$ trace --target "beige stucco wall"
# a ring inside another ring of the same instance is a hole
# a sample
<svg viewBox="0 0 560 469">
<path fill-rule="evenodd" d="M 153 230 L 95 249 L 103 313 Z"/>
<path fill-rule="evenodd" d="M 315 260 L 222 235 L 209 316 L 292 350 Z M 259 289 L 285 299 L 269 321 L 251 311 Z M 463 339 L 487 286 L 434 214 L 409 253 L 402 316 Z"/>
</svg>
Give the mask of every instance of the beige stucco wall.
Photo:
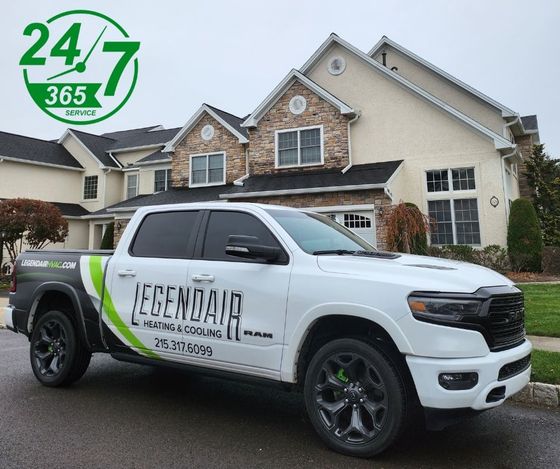
<svg viewBox="0 0 560 469">
<path fill-rule="evenodd" d="M 150 194 L 154 192 L 155 170 L 161 170 L 166 169 L 171 170 L 171 163 L 165 163 L 161 164 L 153 165 L 141 167 L 139 171 L 139 194 Z"/>
<path fill-rule="evenodd" d="M 111 171 L 103 175 L 104 183 L 103 207 L 112 205 L 119 202 L 123 200 L 122 191 L 122 172 L 120 171 L 111 170 Z"/>
<path fill-rule="evenodd" d="M 0 198 L 13 198 L 17 197 L 32 198 L 47 201 L 75 203 L 79 203 L 83 173 L 79 171 L 61 169 L 4 160 L 0 165 Z"/>
<path fill-rule="evenodd" d="M 308 74 L 310 78 L 348 104 L 361 111 L 361 116 L 351 127 L 352 160 L 354 164 L 359 164 L 395 160 L 406 160 L 403 168 L 391 185 L 395 202 L 402 200 L 416 203 L 423 211 L 427 212 L 427 194 L 425 190 L 425 170 L 433 169 L 474 166 L 476 170 L 477 193 L 483 245 L 492 244 L 505 244 L 506 230 L 506 216 L 500 158 L 492 141 L 478 133 L 431 104 L 411 93 L 337 46 Z M 347 66 L 343 75 L 333 76 L 327 72 L 326 63 L 332 55 L 342 55 L 346 60 Z M 489 204 L 491 196 L 497 196 L 500 203 L 496 209 Z"/>
<path fill-rule="evenodd" d="M 398 74 L 454 107 L 473 119 L 491 129 L 499 135 L 503 135 L 503 127 L 505 122 L 501 115 L 501 111 L 488 104 L 420 64 L 403 55 L 398 51 L 389 46 L 384 49 L 387 53 L 387 67 L 391 68 L 396 66 Z M 381 51 L 374 58 L 381 63 Z"/>
<path fill-rule="evenodd" d="M 424 213 L 428 214 L 428 200 L 437 200 L 455 198 L 478 198 L 478 205 L 482 246 L 493 244 L 506 245 L 507 222 L 506 207 L 507 202 L 504 197 L 502 187 L 500 156 L 482 152 L 477 154 L 470 154 L 468 159 L 452 155 L 444 161 L 437 158 L 410 159 L 406 161 L 390 187 L 395 203 L 402 201 L 415 203 Z M 426 189 L 426 171 L 432 169 L 461 168 L 473 166 L 475 170 L 476 190 L 457 192 L 452 195 L 448 193 L 428 193 Z M 490 199 L 494 196 L 500 201 L 497 207 L 491 206 Z"/>
</svg>

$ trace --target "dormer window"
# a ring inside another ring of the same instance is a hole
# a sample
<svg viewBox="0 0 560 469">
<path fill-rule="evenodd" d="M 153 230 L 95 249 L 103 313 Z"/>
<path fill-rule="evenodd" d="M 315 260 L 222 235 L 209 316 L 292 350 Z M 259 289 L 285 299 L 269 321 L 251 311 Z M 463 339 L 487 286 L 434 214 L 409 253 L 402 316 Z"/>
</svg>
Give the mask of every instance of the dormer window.
<svg viewBox="0 0 560 469">
<path fill-rule="evenodd" d="M 321 126 L 276 131 L 276 167 L 280 168 L 317 165 L 323 164 L 323 130 Z"/>
<path fill-rule="evenodd" d="M 225 152 L 219 152 L 219 153 L 191 155 L 190 166 L 190 187 L 216 185 L 224 184 L 226 176 L 225 171 Z"/>
</svg>

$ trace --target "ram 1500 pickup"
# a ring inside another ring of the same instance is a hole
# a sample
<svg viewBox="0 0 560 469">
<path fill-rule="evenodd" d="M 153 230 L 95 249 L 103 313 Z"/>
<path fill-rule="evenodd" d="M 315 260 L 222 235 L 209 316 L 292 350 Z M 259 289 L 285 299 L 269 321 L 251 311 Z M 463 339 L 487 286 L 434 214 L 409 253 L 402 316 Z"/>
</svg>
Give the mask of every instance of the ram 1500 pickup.
<svg viewBox="0 0 560 469">
<path fill-rule="evenodd" d="M 153 365 L 162 364 L 232 376 L 263 380 L 302 390 L 309 418 L 320 438 L 335 451 L 368 458 L 386 449 L 401 433 L 418 409 L 423 410 L 429 425 L 435 428 L 458 416 L 497 407 L 509 396 L 519 391 L 529 382 L 531 345 L 525 337 L 523 294 L 507 278 L 483 267 L 447 260 L 379 251 L 333 220 L 309 211 L 274 206 L 217 202 L 141 208 L 135 213 L 114 251 L 26 251 L 17 258 L 8 306 L 4 310 L 6 327 L 29 337 L 31 367 L 38 380 L 46 386 L 64 386 L 78 380 L 87 370 L 92 353 L 104 352 L 119 360 Z"/>
</svg>

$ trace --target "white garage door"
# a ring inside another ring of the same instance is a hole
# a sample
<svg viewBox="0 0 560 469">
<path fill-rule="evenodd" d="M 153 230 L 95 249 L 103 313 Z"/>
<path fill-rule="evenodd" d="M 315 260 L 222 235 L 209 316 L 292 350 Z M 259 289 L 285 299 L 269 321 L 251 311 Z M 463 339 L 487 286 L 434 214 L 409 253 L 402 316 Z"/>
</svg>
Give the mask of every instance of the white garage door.
<svg viewBox="0 0 560 469">
<path fill-rule="evenodd" d="M 329 214 L 330 218 L 336 221 L 352 231 L 374 246 L 376 246 L 374 215 L 373 211 L 355 211 L 351 212 L 338 212 Z"/>
</svg>

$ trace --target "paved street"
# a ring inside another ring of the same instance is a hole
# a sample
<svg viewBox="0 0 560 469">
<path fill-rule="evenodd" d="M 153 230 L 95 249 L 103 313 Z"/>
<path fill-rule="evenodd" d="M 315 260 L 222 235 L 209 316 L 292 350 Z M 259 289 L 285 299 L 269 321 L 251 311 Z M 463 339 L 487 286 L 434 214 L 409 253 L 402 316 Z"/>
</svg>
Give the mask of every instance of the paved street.
<svg viewBox="0 0 560 469">
<path fill-rule="evenodd" d="M 440 433 L 410 433 L 394 448 L 373 462 L 344 457 L 325 449 L 306 420 L 300 395 L 262 387 L 116 362 L 109 357 L 97 355 L 84 378 L 69 389 L 47 389 L 36 382 L 29 367 L 27 340 L 22 336 L 0 329 L 0 467 L 245 467 L 446 467 L 513 468 L 560 467 L 560 412 L 529 408 L 510 404 Z"/>
</svg>

